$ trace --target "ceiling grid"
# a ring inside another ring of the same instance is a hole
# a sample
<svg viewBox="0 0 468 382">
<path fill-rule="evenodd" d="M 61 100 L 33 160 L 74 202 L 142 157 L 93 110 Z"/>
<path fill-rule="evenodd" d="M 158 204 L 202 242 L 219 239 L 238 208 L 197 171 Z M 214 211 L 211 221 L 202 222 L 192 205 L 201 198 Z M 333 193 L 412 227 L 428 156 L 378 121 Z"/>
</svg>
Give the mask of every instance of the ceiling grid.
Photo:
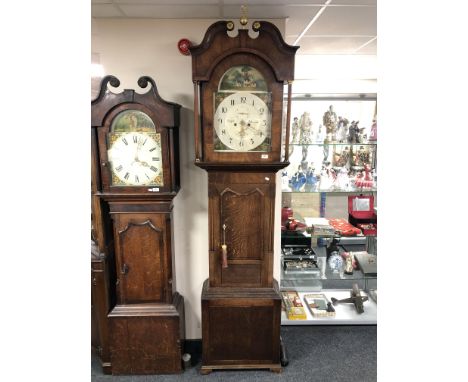
<svg viewBox="0 0 468 382">
<path fill-rule="evenodd" d="M 246 4 L 249 18 L 276 19 L 286 19 L 286 28 L 285 39 L 287 43 L 301 46 L 297 54 L 321 55 L 340 54 L 361 55 L 375 55 L 377 50 L 377 0 L 247 0 L 243 1 L 235 0 L 204 0 L 197 2 L 186 0 L 92 0 L 92 18 L 139 18 L 162 19 L 238 19 L 240 14 L 240 6 Z"/>
</svg>

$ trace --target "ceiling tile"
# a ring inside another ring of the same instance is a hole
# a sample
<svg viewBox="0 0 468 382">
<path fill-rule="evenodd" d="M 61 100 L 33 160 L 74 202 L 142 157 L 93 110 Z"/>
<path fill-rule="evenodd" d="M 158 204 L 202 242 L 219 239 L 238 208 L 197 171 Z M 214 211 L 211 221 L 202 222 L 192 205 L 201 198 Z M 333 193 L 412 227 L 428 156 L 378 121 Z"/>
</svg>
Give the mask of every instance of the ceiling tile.
<svg viewBox="0 0 468 382">
<path fill-rule="evenodd" d="M 375 36 L 377 33 L 377 22 L 376 7 L 357 7 L 347 6 L 345 7 L 327 7 L 320 17 L 318 19 L 309 29 L 306 34 L 307 36 L 316 35 L 337 35 L 341 36 L 348 35 L 358 36 L 356 35 Z"/>
<path fill-rule="evenodd" d="M 219 18 L 219 7 L 216 5 L 132 5 L 122 4 L 118 6 L 128 17 L 145 18 L 175 19 L 194 18 Z"/>
<path fill-rule="evenodd" d="M 353 54 L 358 47 L 370 40 L 366 37 L 304 37 L 299 41 L 300 49 L 296 52 L 299 54 Z M 364 54 L 364 52 L 356 52 L 356 54 Z"/>
<path fill-rule="evenodd" d="M 92 4 L 91 7 L 91 13 L 92 17 L 100 17 L 104 18 L 109 17 L 123 17 L 122 13 L 112 4 Z"/>
<path fill-rule="evenodd" d="M 289 5 L 293 4 L 308 5 L 322 5 L 326 3 L 326 0 L 291 0 L 287 1 L 283 0 L 250 0 L 246 1 L 234 0 L 226 0 L 222 1 L 225 5 L 237 5 L 239 9 L 241 5 L 246 5 L 249 10 L 251 6 L 260 5 L 266 6 L 277 5 Z M 372 0 L 367 0 L 370 1 Z"/>
<path fill-rule="evenodd" d="M 356 54 L 372 54 L 376 55 L 377 53 L 377 39 L 376 39 L 362 48 L 357 51 L 356 50 Z"/>
<path fill-rule="evenodd" d="M 268 19 L 269 18 L 284 18 L 288 16 L 287 7 L 285 6 L 266 7 L 262 6 L 248 6 L 248 13 L 247 15 L 249 19 L 258 18 Z M 236 5 L 225 5 L 223 8 L 223 17 L 230 18 L 240 18 L 240 6 Z"/>
<path fill-rule="evenodd" d="M 191 6 L 206 5 L 218 5 L 220 0 L 202 0 L 197 4 L 193 4 L 193 1 L 187 0 L 113 0 L 113 2 L 118 4 L 135 5 L 187 5 Z"/>
<path fill-rule="evenodd" d="M 332 5 L 372 5 L 376 6 L 377 4 L 377 0 L 332 0 L 331 6 Z"/>
</svg>

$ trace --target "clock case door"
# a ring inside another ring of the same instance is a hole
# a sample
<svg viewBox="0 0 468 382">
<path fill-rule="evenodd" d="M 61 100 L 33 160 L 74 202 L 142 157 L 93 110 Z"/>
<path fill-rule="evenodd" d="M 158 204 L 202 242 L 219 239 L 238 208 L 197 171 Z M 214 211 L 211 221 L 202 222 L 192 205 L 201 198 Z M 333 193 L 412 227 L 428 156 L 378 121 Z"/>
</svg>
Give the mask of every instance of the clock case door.
<svg viewBox="0 0 468 382">
<path fill-rule="evenodd" d="M 209 172 L 209 202 L 210 250 L 210 287 L 272 287 L 273 241 L 274 203 L 275 197 L 275 173 L 259 173 Z M 227 268 L 222 268 L 222 244 L 227 244 Z"/>
<path fill-rule="evenodd" d="M 171 238 L 171 212 L 139 213 L 130 212 L 130 208 L 121 203 L 109 202 L 114 225 L 114 233 L 116 249 L 117 287 L 117 303 L 122 304 L 160 302 L 169 304 L 172 300 L 172 273 Z M 148 204 L 147 209 L 161 209 L 161 206 Z"/>
<path fill-rule="evenodd" d="M 107 76 L 102 83 L 100 94 L 96 100 L 92 102 L 92 125 L 96 130 L 98 146 L 100 178 L 102 193 L 107 194 L 144 194 L 148 195 L 161 194 L 176 194 L 180 187 L 178 133 L 180 109 L 180 105 L 165 101 L 160 97 L 154 82 L 150 77 L 141 77 L 137 83 L 144 89 L 150 82 L 152 86 L 148 93 L 140 94 L 129 88 L 118 94 L 113 93 L 106 88 L 109 81 L 113 86 L 120 86 L 118 80 L 112 76 Z M 155 126 L 155 132 L 161 136 L 161 157 L 163 173 L 163 186 L 118 186 L 112 185 L 112 177 L 108 154 L 109 145 L 108 136 L 112 123 L 117 116 L 125 110 L 136 110 L 147 114 Z"/>
</svg>

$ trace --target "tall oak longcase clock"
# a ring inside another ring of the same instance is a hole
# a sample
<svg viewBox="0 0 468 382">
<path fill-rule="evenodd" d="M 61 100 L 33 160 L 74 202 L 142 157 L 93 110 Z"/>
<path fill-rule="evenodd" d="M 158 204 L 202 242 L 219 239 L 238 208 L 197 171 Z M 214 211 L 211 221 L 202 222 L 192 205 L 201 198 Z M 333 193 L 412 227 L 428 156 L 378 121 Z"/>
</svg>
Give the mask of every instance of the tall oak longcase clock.
<svg viewBox="0 0 468 382">
<path fill-rule="evenodd" d="M 172 245 L 173 241 L 172 218 L 173 200 L 180 188 L 178 136 L 180 105 L 164 101 L 159 95 L 154 81 L 149 77 L 141 77 L 137 84 L 144 89 L 151 83 L 150 90 L 143 94 L 127 89 L 120 93 L 113 93 L 107 85 L 120 86 L 118 79 L 110 75 L 103 79 L 99 96 L 92 103 L 92 122 L 93 226 L 100 253 L 109 259 L 110 266 L 106 270 L 109 274 L 104 280 L 102 289 L 96 288 L 96 296 L 108 295 L 103 301 L 107 304 L 105 308 L 95 309 L 104 334 L 106 349 L 101 350 L 101 358 L 106 371 L 116 374 L 141 374 L 176 373 L 181 371 L 181 348 L 185 333 L 183 297 L 175 291 L 174 267 Z"/>
<path fill-rule="evenodd" d="M 209 279 L 205 281 L 202 292 L 202 325 L 203 351 L 201 373 L 208 373 L 215 369 L 244 368 L 265 368 L 280 372 L 280 330 L 281 300 L 277 282 L 273 278 L 273 256 L 276 172 L 288 165 L 288 121 L 286 125 L 286 140 L 282 143 L 283 115 L 289 122 L 291 85 L 293 78 L 295 53 L 298 48 L 285 43 L 278 29 L 272 23 L 255 21 L 251 30 L 240 28 L 234 38 L 227 34 L 235 28 L 233 22 L 219 21 L 209 27 L 201 44 L 190 48 L 195 97 L 195 164 L 208 172 L 209 240 Z M 283 111 L 284 84 L 288 84 L 288 107 Z M 258 34 L 252 38 L 249 33 Z"/>
</svg>

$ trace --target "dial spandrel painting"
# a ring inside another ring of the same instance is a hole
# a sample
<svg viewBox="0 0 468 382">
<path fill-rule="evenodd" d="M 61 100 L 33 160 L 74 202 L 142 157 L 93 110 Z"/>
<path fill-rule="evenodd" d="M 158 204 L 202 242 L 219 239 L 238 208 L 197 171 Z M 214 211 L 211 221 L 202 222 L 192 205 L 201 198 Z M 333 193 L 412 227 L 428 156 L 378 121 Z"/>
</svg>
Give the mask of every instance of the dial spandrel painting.
<svg viewBox="0 0 468 382">
<path fill-rule="evenodd" d="M 112 123 L 108 139 L 108 156 L 111 170 L 113 186 L 164 186 L 161 147 L 161 134 L 156 132 L 155 125 L 148 115 L 138 110 L 127 110 L 118 114 Z"/>
<path fill-rule="evenodd" d="M 268 90 L 267 84 L 262 74 L 256 69 L 247 65 L 231 67 L 222 77 L 218 87 L 218 91 L 214 93 L 214 108 L 215 112 L 213 121 L 214 127 L 214 150 L 220 152 L 269 152 L 271 145 L 271 94 Z"/>
</svg>

